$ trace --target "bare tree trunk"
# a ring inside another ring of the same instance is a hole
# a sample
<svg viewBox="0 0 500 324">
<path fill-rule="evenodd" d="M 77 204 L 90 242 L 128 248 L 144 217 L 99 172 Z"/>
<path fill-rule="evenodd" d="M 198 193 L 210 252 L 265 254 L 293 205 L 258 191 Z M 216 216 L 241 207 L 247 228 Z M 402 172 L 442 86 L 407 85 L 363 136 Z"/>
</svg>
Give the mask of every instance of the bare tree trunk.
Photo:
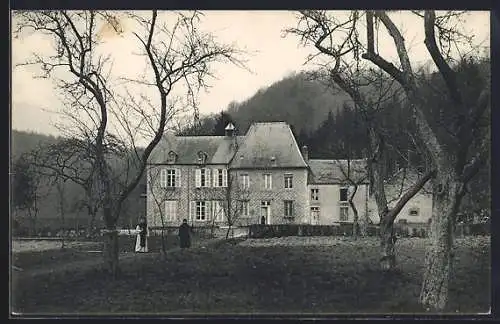
<svg viewBox="0 0 500 324">
<path fill-rule="evenodd" d="M 35 236 L 36 236 L 37 232 L 37 219 L 38 209 L 37 202 L 37 198 L 35 195 L 32 208 L 28 208 L 28 212 L 30 219 L 32 235 Z"/>
<path fill-rule="evenodd" d="M 448 289 L 450 278 L 452 274 L 453 250 L 453 232 L 454 216 L 456 215 L 461 199 L 461 183 L 450 178 L 450 176 L 436 178 L 441 185 L 434 197 L 430 245 L 426 253 L 424 277 L 420 295 L 420 302 L 426 310 L 442 311 L 446 306 L 448 299 Z"/>
<path fill-rule="evenodd" d="M 387 213 L 380 223 L 380 245 L 381 251 L 380 266 L 383 271 L 392 271 L 396 266 L 395 241 L 394 230 L 394 222 L 389 221 Z"/>
<path fill-rule="evenodd" d="M 161 215 L 162 227 L 161 233 L 162 249 L 162 258 L 165 259 L 166 259 L 166 254 L 167 246 L 165 232 L 165 226 L 164 217 L 165 216 Z"/>
<path fill-rule="evenodd" d="M 61 222 L 63 229 L 65 228 L 65 219 L 64 200 L 64 189 L 63 184 L 59 183 L 57 183 L 57 187 L 59 195 L 59 206 L 60 210 Z M 64 249 L 65 247 L 65 243 L 64 230 L 61 239 L 61 249 Z"/>
<path fill-rule="evenodd" d="M 353 212 L 353 236 L 354 240 L 357 240 L 359 233 L 360 228 L 359 227 L 359 216 L 358 211 L 353 201 L 353 197 L 354 198 L 358 188 L 358 185 L 354 183 L 354 188 L 349 198 L 349 203 L 351 208 Z"/>
<path fill-rule="evenodd" d="M 104 256 L 104 263 L 107 269 L 114 279 L 119 275 L 119 253 L 118 238 L 118 234 L 115 223 L 112 218 L 112 214 L 110 206 L 105 206 L 103 210 L 106 223 L 106 231 L 104 231 L 104 250 L 103 248 Z"/>
<path fill-rule="evenodd" d="M 230 233 L 232 229 L 232 224 L 229 223 L 228 225 L 228 229 L 226 233 L 226 241 L 229 237 Z"/>
</svg>

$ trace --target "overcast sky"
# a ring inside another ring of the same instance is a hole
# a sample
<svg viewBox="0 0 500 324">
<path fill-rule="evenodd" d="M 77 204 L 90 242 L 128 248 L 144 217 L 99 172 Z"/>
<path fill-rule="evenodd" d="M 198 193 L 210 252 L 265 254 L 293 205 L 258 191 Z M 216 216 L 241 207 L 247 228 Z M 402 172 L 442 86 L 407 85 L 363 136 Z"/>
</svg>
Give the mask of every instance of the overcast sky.
<svg viewBox="0 0 500 324">
<path fill-rule="evenodd" d="M 295 13 L 284 11 L 210 11 L 204 13 L 201 29 L 212 32 L 220 42 L 235 44 L 249 53 L 246 57 L 249 71 L 232 65 L 217 65 L 215 71 L 219 79 L 210 81 L 209 92 L 199 94 L 200 110 L 202 114 L 221 111 L 232 101 L 243 101 L 251 96 L 260 88 L 268 86 L 295 71 L 300 71 L 313 66 L 303 66 L 306 56 L 314 49 L 299 47 L 297 38 L 290 36 L 282 38 L 282 29 L 296 25 Z M 61 105 L 50 81 L 45 79 L 36 79 L 32 77 L 38 70 L 34 67 L 13 67 L 12 80 L 12 128 L 19 130 L 31 130 L 42 133 L 57 134 L 56 129 L 52 125 L 56 117 L 45 109 L 57 110 Z M 397 24 L 404 28 L 406 45 L 410 45 L 413 62 L 423 63 L 429 60 L 423 41 L 423 21 L 409 13 L 391 13 Z M 131 58 L 131 53 L 137 41 L 131 37 L 117 37 L 107 44 L 115 60 L 114 67 L 132 76 L 141 64 L 135 64 Z M 32 52 L 50 53 L 50 44 L 42 37 L 35 35 L 12 41 L 12 61 L 13 65 L 27 59 Z M 489 48 L 490 26 L 489 12 L 478 11 L 468 14 L 465 30 L 475 35 L 475 42 Z M 382 54 L 391 57 L 395 55 L 392 44 L 388 38 L 381 37 L 378 44 Z"/>
</svg>

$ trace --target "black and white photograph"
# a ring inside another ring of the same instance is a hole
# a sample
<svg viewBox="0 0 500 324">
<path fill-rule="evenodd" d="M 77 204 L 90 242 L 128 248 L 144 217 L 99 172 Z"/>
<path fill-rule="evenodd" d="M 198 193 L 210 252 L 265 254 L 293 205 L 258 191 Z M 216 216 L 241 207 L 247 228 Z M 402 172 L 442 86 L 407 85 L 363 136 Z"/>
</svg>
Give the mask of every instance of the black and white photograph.
<svg viewBox="0 0 500 324">
<path fill-rule="evenodd" d="M 492 311 L 491 246 L 491 83 L 490 24 L 493 13 L 487 10 L 190 10 L 76 10 L 10 10 L 10 214 L 9 310 L 10 318 L 110 316 L 204 317 L 274 317 L 311 318 L 345 316 L 490 316 Z"/>
</svg>

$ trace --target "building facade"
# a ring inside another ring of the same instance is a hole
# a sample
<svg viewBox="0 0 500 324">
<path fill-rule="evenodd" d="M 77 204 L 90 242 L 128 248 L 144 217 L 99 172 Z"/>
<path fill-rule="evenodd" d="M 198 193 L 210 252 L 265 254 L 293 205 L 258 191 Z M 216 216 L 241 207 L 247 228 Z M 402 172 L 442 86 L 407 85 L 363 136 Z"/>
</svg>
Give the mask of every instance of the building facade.
<svg viewBox="0 0 500 324">
<path fill-rule="evenodd" d="M 369 183 L 366 170 L 366 160 L 331 160 L 309 159 L 307 147 L 299 149 L 289 125 L 283 122 L 263 122 L 252 124 L 245 136 L 236 136 L 233 124 L 227 125 L 225 136 L 179 136 L 165 135 L 150 156 L 147 168 L 147 184 L 146 213 L 150 227 L 177 226 L 186 218 L 193 226 L 226 225 L 242 226 L 253 224 L 305 224 L 328 225 L 354 222 L 354 214 L 349 202 L 350 195 L 356 190 L 353 200 L 360 222 L 369 221 L 379 223 L 374 201 L 369 192 Z M 418 211 L 426 215 L 427 201 L 417 195 L 402 212 L 415 213 L 418 204 Z"/>
</svg>

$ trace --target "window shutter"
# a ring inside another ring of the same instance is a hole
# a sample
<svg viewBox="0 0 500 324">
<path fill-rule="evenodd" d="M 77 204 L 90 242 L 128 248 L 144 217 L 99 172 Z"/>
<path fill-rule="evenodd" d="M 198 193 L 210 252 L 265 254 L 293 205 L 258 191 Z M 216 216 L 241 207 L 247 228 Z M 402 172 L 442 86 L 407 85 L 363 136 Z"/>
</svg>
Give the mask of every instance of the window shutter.
<svg viewBox="0 0 500 324">
<path fill-rule="evenodd" d="M 207 221 L 212 219 L 211 216 L 212 210 L 211 206 L 212 208 L 210 201 L 205 201 L 206 210 L 205 215 L 205 220 L 207 220 Z"/>
<path fill-rule="evenodd" d="M 172 211 L 171 220 L 173 221 L 177 220 L 177 209 L 178 205 L 177 201 L 173 201 L 172 203 L 173 207 L 172 205 L 172 209 L 171 213 Z"/>
<path fill-rule="evenodd" d="M 224 221 L 226 219 L 225 215 L 224 202 L 219 200 L 218 205 L 220 209 L 219 218 L 220 221 Z"/>
<path fill-rule="evenodd" d="M 195 220 L 196 218 L 196 201 L 191 201 L 190 218 L 191 220 Z"/>
<path fill-rule="evenodd" d="M 195 172 L 195 187 L 199 188 L 200 186 L 201 188 L 201 169 L 196 169 Z"/>
<path fill-rule="evenodd" d="M 214 170 L 213 183 L 213 187 L 218 187 L 218 169 L 214 169 L 213 172 Z"/>
<path fill-rule="evenodd" d="M 161 169 L 160 172 L 160 186 L 163 188 L 165 188 L 167 183 L 167 170 L 165 169 Z"/>
<path fill-rule="evenodd" d="M 176 169 L 175 171 L 176 179 L 176 187 L 181 187 L 181 171 L 180 169 Z"/>
<path fill-rule="evenodd" d="M 223 173 L 222 178 L 223 176 L 223 187 L 227 187 L 228 185 L 228 174 L 227 169 L 223 169 L 222 171 Z"/>
<path fill-rule="evenodd" d="M 170 216 L 170 210 L 169 201 L 165 201 L 164 204 L 164 220 L 169 220 Z M 160 214 L 160 221 L 159 225 L 161 226 L 162 225 L 161 216 Z"/>
<path fill-rule="evenodd" d="M 215 201 L 207 201 L 207 204 L 211 206 L 212 207 L 211 209 L 211 213 L 210 215 L 211 219 L 216 219 L 216 209 L 214 207 Z"/>
</svg>

